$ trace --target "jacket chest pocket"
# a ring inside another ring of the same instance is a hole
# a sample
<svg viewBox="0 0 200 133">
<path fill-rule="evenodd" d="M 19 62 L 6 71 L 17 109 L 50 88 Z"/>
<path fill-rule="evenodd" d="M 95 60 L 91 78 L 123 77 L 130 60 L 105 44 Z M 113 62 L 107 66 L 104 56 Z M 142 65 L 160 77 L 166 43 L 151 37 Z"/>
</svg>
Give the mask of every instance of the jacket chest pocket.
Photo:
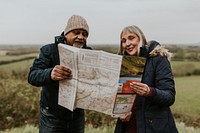
<svg viewBox="0 0 200 133">
<path fill-rule="evenodd" d="M 150 70 L 145 70 L 144 74 L 143 75 L 143 83 L 147 83 L 149 85 L 155 85 L 155 73 L 153 69 L 148 69 Z"/>
<path fill-rule="evenodd" d="M 147 133 L 169 133 L 169 129 L 168 124 L 169 126 L 168 119 L 168 113 L 166 112 L 146 112 L 145 115 L 146 132 Z"/>
</svg>

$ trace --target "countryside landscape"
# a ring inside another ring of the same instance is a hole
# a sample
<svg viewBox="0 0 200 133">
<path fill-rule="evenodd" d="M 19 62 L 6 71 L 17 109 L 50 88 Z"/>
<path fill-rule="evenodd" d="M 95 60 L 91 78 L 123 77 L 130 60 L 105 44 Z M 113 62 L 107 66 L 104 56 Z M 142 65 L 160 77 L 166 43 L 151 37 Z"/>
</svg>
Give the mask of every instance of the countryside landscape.
<svg viewBox="0 0 200 133">
<path fill-rule="evenodd" d="M 40 92 L 41 88 L 34 87 L 27 83 L 27 78 L 29 69 L 32 64 L 33 60 L 38 56 L 40 45 L 0 45 L 0 91 L 1 89 L 0 98 L 0 133 L 38 133 L 39 113 L 39 102 Z M 177 126 L 180 133 L 200 133 L 200 88 L 199 84 L 200 74 L 200 44 L 194 45 L 181 45 L 173 44 L 167 45 L 166 43 L 165 47 L 169 49 L 169 51 L 173 53 L 173 56 L 171 62 L 172 70 L 174 75 L 176 91 L 176 100 L 174 104 L 171 108 L 176 121 Z M 110 116 L 92 111 L 86 110 L 86 118 L 85 120 L 86 124 L 85 133 L 113 133 L 115 124 L 116 122 L 116 118 L 111 118 Z M 117 45 L 105 45 L 90 45 L 93 49 L 98 50 L 103 50 L 107 52 L 113 53 L 117 53 L 118 49 Z"/>
</svg>

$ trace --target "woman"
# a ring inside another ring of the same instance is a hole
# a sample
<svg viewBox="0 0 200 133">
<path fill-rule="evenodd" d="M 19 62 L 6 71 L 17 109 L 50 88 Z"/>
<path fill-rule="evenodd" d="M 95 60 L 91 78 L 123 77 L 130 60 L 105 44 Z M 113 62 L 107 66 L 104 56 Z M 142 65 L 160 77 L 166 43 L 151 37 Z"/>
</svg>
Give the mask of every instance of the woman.
<svg viewBox="0 0 200 133">
<path fill-rule="evenodd" d="M 175 101 L 175 92 L 173 76 L 169 60 L 171 55 L 168 50 L 161 46 L 158 42 L 154 41 L 147 42 L 145 37 L 142 31 L 136 26 L 128 26 L 123 29 L 120 37 L 121 41 L 119 53 L 121 55 L 125 55 L 145 57 L 147 58 L 143 75 L 141 83 L 135 82 L 130 83 L 130 88 L 132 88 L 137 94 L 136 100 L 135 104 L 132 109 L 132 112 L 126 114 L 125 116 L 118 119 L 115 129 L 115 133 L 174 133 L 178 132 L 171 112 L 170 107 Z"/>
</svg>

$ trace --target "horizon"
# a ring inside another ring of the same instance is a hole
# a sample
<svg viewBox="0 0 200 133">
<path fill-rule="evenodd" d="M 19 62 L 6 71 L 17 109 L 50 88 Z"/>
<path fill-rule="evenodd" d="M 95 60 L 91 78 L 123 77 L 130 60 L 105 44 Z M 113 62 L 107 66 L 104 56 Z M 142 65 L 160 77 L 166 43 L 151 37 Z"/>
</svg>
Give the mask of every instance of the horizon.
<svg viewBox="0 0 200 133">
<path fill-rule="evenodd" d="M 181 43 L 183 44 L 179 43 L 163 43 L 160 45 L 169 45 L 184 46 L 200 46 L 200 42 L 196 42 L 198 43 Z M 35 46 L 43 46 L 47 44 L 38 44 L 40 43 L 36 44 L 30 43 L 24 44 L 26 43 L 22 44 L 1 44 L 0 42 L 0 46 L 28 46 L 26 47 Z M 90 43 L 86 44 L 89 46 L 93 45 L 94 46 L 101 46 L 99 45 L 106 46 L 117 46 L 117 48 L 119 44 L 115 43 L 116 44 L 112 43 L 113 44 L 109 43 L 111 44 L 105 43 L 104 43 L 88 44 Z M 51 43 L 46 43 L 49 44 Z"/>
</svg>

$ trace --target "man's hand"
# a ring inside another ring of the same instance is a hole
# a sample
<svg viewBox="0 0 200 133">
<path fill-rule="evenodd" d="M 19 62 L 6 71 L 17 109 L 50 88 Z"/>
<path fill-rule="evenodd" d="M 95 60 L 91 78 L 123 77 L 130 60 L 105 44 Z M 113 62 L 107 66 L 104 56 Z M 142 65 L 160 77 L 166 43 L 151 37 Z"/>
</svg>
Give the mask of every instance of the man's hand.
<svg viewBox="0 0 200 133">
<path fill-rule="evenodd" d="M 51 79 L 54 80 L 58 80 L 71 79 L 72 77 L 71 70 L 65 67 L 60 65 L 56 65 L 53 69 L 51 73 Z"/>
</svg>

